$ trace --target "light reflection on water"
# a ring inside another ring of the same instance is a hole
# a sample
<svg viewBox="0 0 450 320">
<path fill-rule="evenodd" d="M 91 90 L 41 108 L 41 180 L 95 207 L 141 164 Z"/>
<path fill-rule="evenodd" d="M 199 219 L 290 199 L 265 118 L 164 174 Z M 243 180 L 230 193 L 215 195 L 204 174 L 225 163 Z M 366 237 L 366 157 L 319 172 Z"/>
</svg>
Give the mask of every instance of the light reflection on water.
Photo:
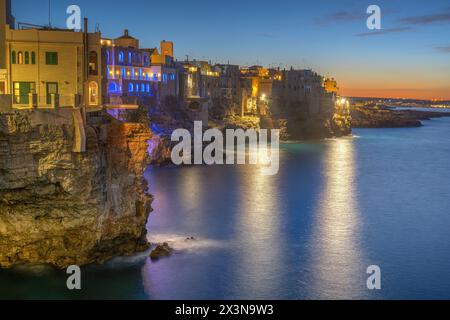
<svg viewBox="0 0 450 320">
<path fill-rule="evenodd" d="M 312 296 L 319 298 L 361 298 L 365 283 L 363 280 L 364 270 L 363 266 L 364 254 L 360 246 L 360 212 L 358 206 L 355 173 L 355 159 L 353 138 L 342 138 L 328 142 L 328 148 L 323 158 L 324 165 L 323 167 L 325 179 L 315 212 L 311 244 L 312 265 L 311 269 L 316 271 L 312 275 Z"/>
<path fill-rule="evenodd" d="M 151 262 L 146 252 L 129 258 L 118 258 L 105 265 L 83 267 L 83 291 L 69 293 L 65 286 L 66 274 L 62 271 L 31 272 L 0 270 L 0 298 L 83 298 L 162 299 L 294 299 L 329 298 L 450 299 L 450 246 L 449 241 L 450 209 L 450 144 L 450 118 L 427 121 L 425 127 L 408 129 L 362 129 L 354 131 L 358 138 L 342 138 L 310 143 L 290 143 L 282 146 L 280 152 L 280 173 L 275 176 L 261 176 L 257 166 L 209 166 L 150 168 L 146 175 L 155 200 L 148 224 L 149 238 L 152 242 L 169 241 L 177 251 L 172 257 Z M 366 287 L 366 268 L 373 264 L 380 265 L 382 272 L 382 292 L 368 291 Z M 185 241 L 193 235 L 196 241 Z"/>
</svg>

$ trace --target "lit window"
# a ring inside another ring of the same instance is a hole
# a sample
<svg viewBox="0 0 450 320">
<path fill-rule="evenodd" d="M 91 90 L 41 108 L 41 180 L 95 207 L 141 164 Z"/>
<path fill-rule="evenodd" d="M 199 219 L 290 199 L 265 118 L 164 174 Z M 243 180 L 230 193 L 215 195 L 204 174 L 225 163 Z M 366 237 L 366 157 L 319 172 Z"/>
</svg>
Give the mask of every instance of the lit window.
<svg viewBox="0 0 450 320">
<path fill-rule="evenodd" d="M 122 68 L 122 78 L 125 79 L 126 77 L 126 69 L 124 68 Z"/>
<path fill-rule="evenodd" d="M 111 82 L 109 85 L 109 89 L 108 87 L 109 92 L 116 92 L 118 91 L 118 87 L 116 83 L 115 82 Z"/>
<path fill-rule="evenodd" d="M 130 51 L 128 54 L 128 63 L 131 64 L 132 62 L 132 54 Z"/>
<path fill-rule="evenodd" d="M 20 50 L 18 53 L 17 61 L 18 59 L 17 63 L 19 64 L 23 64 L 24 63 L 23 58 L 23 54 Z"/>
<path fill-rule="evenodd" d="M 135 91 L 134 90 L 134 87 L 132 83 L 129 83 L 128 87 L 128 91 L 131 92 Z"/>
<path fill-rule="evenodd" d="M 147 84 L 146 86 L 146 90 L 149 94 L 150 92 L 150 84 Z"/>
<path fill-rule="evenodd" d="M 121 50 L 119 53 L 119 62 L 122 63 L 124 62 L 124 54 Z"/>
<path fill-rule="evenodd" d="M 162 76 L 163 82 L 167 82 L 167 74 L 164 73 Z"/>
<path fill-rule="evenodd" d="M 89 83 L 89 105 L 98 105 L 98 86 L 97 82 L 93 81 Z"/>
<path fill-rule="evenodd" d="M 145 84 L 141 84 L 141 92 L 145 92 Z"/>
</svg>

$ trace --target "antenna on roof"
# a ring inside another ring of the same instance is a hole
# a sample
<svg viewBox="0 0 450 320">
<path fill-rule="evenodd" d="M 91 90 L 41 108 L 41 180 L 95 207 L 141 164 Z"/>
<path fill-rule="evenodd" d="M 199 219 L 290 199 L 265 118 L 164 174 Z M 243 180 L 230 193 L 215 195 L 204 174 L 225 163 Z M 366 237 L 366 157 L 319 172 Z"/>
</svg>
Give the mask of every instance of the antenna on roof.
<svg viewBox="0 0 450 320">
<path fill-rule="evenodd" d="M 51 0 L 48 0 L 48 23 L 50 29 L 51 27 Z"/>
</svg>

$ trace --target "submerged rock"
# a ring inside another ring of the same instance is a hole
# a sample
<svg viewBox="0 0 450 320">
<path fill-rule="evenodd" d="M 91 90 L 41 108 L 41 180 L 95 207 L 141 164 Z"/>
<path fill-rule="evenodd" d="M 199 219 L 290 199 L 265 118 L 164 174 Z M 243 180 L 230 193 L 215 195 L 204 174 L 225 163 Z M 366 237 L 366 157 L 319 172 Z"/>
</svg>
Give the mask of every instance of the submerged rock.
<svg viewBox="0 0 450 320">
<path fill-rule="evenodd" d="M 167 257 L 171 255 L 173 251 L 173 249 L 169 246 L 167 242 L 162 243 L 164 244 L 157 244 L 154 250 L 152 250 L 150 254 L 150 258 L 153 260 L 157 260 L 163 257 Z"/>
</svg>

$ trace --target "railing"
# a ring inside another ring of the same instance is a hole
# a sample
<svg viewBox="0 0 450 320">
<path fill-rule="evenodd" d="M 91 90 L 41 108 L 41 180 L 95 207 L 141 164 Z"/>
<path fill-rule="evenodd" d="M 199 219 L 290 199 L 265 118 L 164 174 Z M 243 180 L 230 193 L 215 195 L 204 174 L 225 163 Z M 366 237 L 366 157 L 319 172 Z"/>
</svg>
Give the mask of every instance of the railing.
<svg viewBox="0 0 450 320">
<path fill-rule="evenodd" d="M 139 97 L 133 96 L 108 96 L 106 97 L 105 98 L 105 104 L 109 107 L 113 107 L 117 106 L 117 107 L 129 105 L 132 106 L 137 106 L 139 103 Z"/>
<path fill-rule="evenodd" d="M 31 94 L 14 95 L 12 100 L 14 108 L 53 108 L 76 107 L 80 105 L 81 101 L 81 96 L 76 94 L 72 95 L 67 95 L 51 94 L 43 96 L 37 96 L 36 94 L 30 93 Z"/>
</svg>

